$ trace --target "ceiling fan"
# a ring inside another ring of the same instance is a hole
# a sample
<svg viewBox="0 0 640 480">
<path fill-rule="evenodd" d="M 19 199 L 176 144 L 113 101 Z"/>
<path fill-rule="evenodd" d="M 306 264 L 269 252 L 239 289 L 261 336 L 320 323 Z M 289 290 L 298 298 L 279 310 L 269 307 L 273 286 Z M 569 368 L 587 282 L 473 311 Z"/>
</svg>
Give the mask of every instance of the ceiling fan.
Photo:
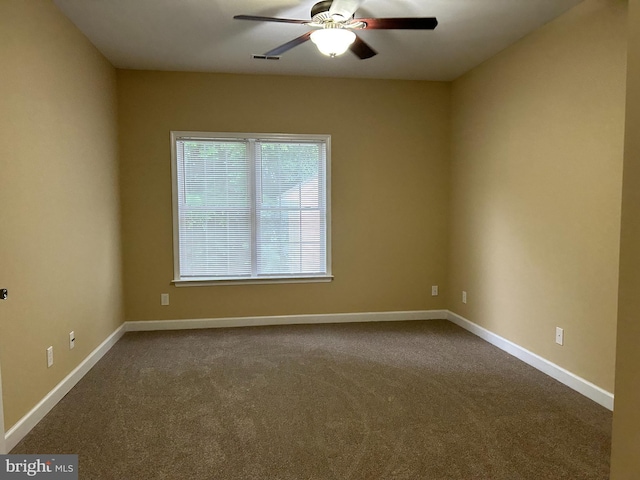
<svg viewBox="0 0 640 480">
<path fill-rule="evenodd" d="M 315 4 L 311 10 L 311 20 L 304 20 L 246 15 L 235 15 L 233 19 L 298 24 L 310 26 L 312 30 L 263 54 L 258 58 L 278 58 L 283 53 L 309 40 L 316 44 L 321 53 L 331 57 L 343 54 L 348 49 L 361 59 L 368 59 L 378 54 L 352 30 L 374 29 L 390 29 L 431 30 L 435 29 L 438 23 L 435 17 L 373 18 L 355 18 L 355 12 L 361 0 L 324 0 Z"/>
</svg>

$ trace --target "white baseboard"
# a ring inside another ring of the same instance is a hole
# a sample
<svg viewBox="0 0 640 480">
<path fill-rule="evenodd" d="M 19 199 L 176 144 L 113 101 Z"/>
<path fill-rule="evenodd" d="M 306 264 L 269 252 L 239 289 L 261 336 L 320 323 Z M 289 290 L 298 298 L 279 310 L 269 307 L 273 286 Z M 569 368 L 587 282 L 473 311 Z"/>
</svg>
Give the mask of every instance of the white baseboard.
<svg viewBox="0 0 640 480">
<path fill-rule="evenodd" d="M 608 409 L 613 411 L 614 401 L 614 395 L 611 393 L 530 351 L 482 327 L 451 311 L 448 311 L 448 320 L 467 330 L 504 351 L 510 354 L 562 383 Z"/>
<path fill-rule="evenodd" d="M 194 329 L 232 327 L 279 325 L 305 324 L 343 323 L 393 321 L 418 320 L 447 319 L 448 310 L 425 310 L 423 311 L 410 311 L 332 314 L 273 316 L 239 317 L 203 319 L 132 321 L 126 322 L 126 331 L 148 331 Z"/>
<path fill-rule="evenodd" d="M 111 348 L 123 335 L 126 331 L 126 324 L 123 324 L 108 337 L 95 349 L 71 372 L 58 384 L 30 411 L 23 417 L 11 428 L 6 432 L 5 436 L 6 450 L 11 451 L 31 430 L 78 382 Z"/>
<path fill-rule="evenodd" d="M 454 313 L 447 310 L 426 310 L 422 311 L 409 311 L 305 315 L 277 316 L 235 317 L 227 318 L 148 321 L 130 321 L 123 324 L 106 339 L 32 409 L 10 429 L 5 433 L 5 449 L 10 452 L 31 430 L 79 381 L 110 349 L 127 331 L 149 331 L 272 325 L 340 323 L 422 320 L 447 319 L 575 390 L 610 410 L 613 410 L 613 394 L 606 391 L 582 378 Z"/>
<path fill-rule="evenodd" d="M 3 409 L 2 394 L 2 384 L 1 373 L 0 375 L 0 455 L 6 454 L 8 451 L 6 445 L 4 433 L 4 417 L 2 409 Z"/>
<path fill-rule="evenodd" d="M 11 451 L 37 424 L 78 382 L 111 348 L 127 331 L 144 331 L 212 328 L 269 325 L 306 324 L 360 322 L 447 319 L 447 310 L 428 310 L 426 311 L 410 311 L 308 315 L 245 317 L 229 318 L 150 321 L 140 321 L 126 322 L 115 331 L 93 351 L 70 373 L 55 387 L 30 411 L 4 434 L 4 451 Z"/>
</svg>

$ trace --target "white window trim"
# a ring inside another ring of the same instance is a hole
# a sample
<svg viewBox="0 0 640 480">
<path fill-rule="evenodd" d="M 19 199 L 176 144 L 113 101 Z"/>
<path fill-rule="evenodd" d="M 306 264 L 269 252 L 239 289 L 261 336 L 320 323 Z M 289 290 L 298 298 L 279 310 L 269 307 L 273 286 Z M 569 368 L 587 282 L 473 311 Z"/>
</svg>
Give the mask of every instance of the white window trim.
<svg viewBox="0 0 640 480">
<path fill-rule="evenodd" d="M 173 251 L 174 277 L 171 283 L 178 287 L 194 287 L 218 285 L 236 285 L 286 283 L 320 283 L 331 282 L 334 278 L 332 274 L 331 239 L 331 136 L 319 134 L 300 134 L 244 133 L 181 131 L 171 131 L 171 157 L 172 191 L 173 243 Z M 179 275 L 180 269 L 178 199 L 177 176 L 177 163 L 176 140 L 191 137 L 195 139 L 213 138 L 264 139 L 289 141 L 297 139 L 304 140 L 317 140 L 324 141 L 326 145 L 326 199 L 326 255 L 327 271 L 325 275 L 310 275 L 274 276 L 255 278 L 207 278 L 181 279 Z"/>
</svg>

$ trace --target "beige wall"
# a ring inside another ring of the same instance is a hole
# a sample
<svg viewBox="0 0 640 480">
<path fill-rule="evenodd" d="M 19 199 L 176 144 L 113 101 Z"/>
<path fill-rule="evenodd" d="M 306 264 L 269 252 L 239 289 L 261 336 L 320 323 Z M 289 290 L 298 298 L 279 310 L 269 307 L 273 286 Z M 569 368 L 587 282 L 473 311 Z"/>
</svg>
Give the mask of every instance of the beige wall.
<svg viewBox="0 0 640 480">
<path fill-rule="evenodd" d="M 640 125 L 640 0 L 629 0 L 629 29 L 626 128 L 623 181 L 619 305 L 614 419 L 613 430 L 611 480 L 634 480 L 638 478 L 640 470 L 640 290 Z"/>
<path fill-rule="evenodd" d="M 444 83 L 182 73 L 118 71 L 119 111 L 127 320 L 148 320 L 321 313 L 384 311 L 445 308 L 444 297 L 430 297 L 430 285 L 444 285 L 447 259 L 447 227 L 449 106 L 449 85 Z M 173 277 L 170 155 L 170 130 L 332 134 L 332 248 L 334 281 L 330 283 L 200 287 L 176 288 L 169 285 Z M 170 292 L 171 306 L 160 307 L 160 293 Z"/>
<path fill-rule="evenodd" d="M 122 322 L 122 300 L 117 155 L 116 75 L 113 68 L 49 0 L 1 0 L 0 5 L 0 148 L 0 285 L 9 289 L 9 300 L 0 303 L 0 359 L 2 366 L 5 424 L 7 430 L 39 401 Z M 45 350 L 51 344 L 54 348 L 54 367 L 47 368 Z M 76 332 L 76 348 L 71 352 L 68 347 L 68 332 Z"/>
<path fill-rule="evenodd" d="M 622 160 L 625 104 L 626 2 L 619 0 L 588 0 L 454 82 L 452 92 L 452 138 L 451 255 L 449 267 L 449 309 L 570 371 L 607 390 L 613 392 L 617 297 Z M 556 325 L 565 329 L 565 343 L 562 347 L 554 343 Z M 468 304 L 461 304 L 461 290 L 468 291 Z"/>
<path fill-rule="evenodd" d="M 123 321 L 135 320 L 449 308 L 610 391 L 613 383 L 616 320 L 625 78 L 625 1 L 589 0 L 452 84 L 443 83 L 118 71 L 114 70 L 48 0 L 1 0 L 0 5 L 0 59 L 4 68 L 0 85 L 0 143 L 6 153 L 0 157 L 0 287 L 10 288 L 10 300 L 0 303 L 0 355 L 6 428 L 14 424 Z M 336 280 L 329 284 L 232 286 L 172 288 L 172 238 L 169 130 L 258 132 L 330 133 L 333 141 L 333 267 Z M 638 169 L 639 139 L 627 134 L 620 281 L 618 354 L 612 479 L 631 479 L 638 470 L 640 380 L 638 376 L 638 283 Z M 631 0 L 633 34 L 629 56 L 628 132 L 640 129 L 639 0 Z M 119 237 L 123 227 L 126 303 L 123 314 Z M 120 137 L 123 211 L 119 216 L 118 179 L 118 133 Z M 555 325 L 566 328 L 565 347 L 553 344 Z M 45 348 L 54 345 L 55 367 L 46 369 Z M 76 330 L 77 349 L 68 351 L 68 331 Z M 160 307 L 159 293 L 171 293 L 171 306 Z M 440 284 L 443 296 L 430 297 L 432 284 Z M 462 289 L 469 291 L 468 305 L 459 303 Z"/>
</svg>

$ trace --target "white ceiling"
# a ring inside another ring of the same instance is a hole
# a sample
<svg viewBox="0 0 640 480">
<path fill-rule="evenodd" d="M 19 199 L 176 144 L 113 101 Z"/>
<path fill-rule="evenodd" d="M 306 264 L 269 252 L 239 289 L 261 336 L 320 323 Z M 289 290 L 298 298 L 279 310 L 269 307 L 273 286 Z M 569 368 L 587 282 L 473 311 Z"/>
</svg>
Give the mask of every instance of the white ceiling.
<svg viewBox="0 0 640 480">
<path fill-rule="evenodd" d="M 570 0 L 363 0 L 355 17 L 437 17 L 440 25 L 433 31 L 370 30 L 357 32 L 379 55 L 363 61 L 349 52 L 334 59 L 321 55 L 310 41 L 283 54 L 280 60 L 255 60 L 250 54 L 261 54 L 308 31 L 305 25 L 234 20 L 233 16 L 239 14 L 308 19 L 315 0 L 138 0 L 53 0 L 62 11 L 117 68 L 131 69 L 322 76 L 435 80 L 453 80 L 582 1 Z"/>
</svg>

